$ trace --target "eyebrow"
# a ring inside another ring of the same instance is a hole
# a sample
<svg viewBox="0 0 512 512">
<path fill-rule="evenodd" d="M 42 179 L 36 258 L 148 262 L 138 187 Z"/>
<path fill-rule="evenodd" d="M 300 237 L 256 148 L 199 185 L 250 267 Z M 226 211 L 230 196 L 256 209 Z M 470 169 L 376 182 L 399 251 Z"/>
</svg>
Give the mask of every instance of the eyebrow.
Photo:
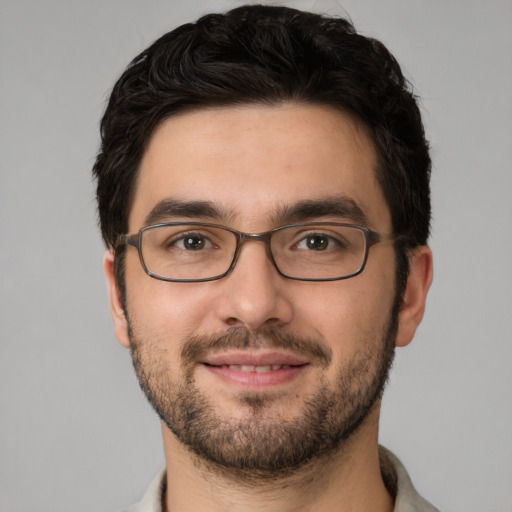
<svg viewBox="0 0 512 512">
<path fill-rule="evenodd" d="M 336 196 L 327 198 L 302 200 L 290 205 L 277 206 L 270 215 L 271 222 L 276 225 L 312 220 L 324 217 L 358 224 L 364 226 L 368 224 L 367 217 L 362 209 L 353 199 L 346 196 Z M 175 218 L 184 218 L 210 220 L 229 222 L 236 214 L 216 205 L 210 201 L 188 201 L 168 198 L 161 201 L 149 212 L 145 219 L 145 225 L 151 225 L 170 221 Z"/>
<path fill-rule="evenodd" d="M 171 218 L 177 217 L 207 219 L 215 219 L 227 221 L 233 216 L 225 210 L 220 208 L 210 201 L 187 201 L 175 199 L 164 199 L 158 203 L 148 214 L 145 219 L 145 224 L 150 225 L 168 221 Z"/>
<path fill-rule="evenodd" d="M 347 222 L 352 222 L 365 227 L 368 223 L 367 216 L 359 205 L 353 199 L 346 196 L 335 196 L 327 198 L 303 200 L 291 205 L 286 205 L 276 208 L 272 216 L 273 221 L 277 223 L 285 223 L 298 222 L 316 219 L 322 217 L 335 218 Z"/>
</svg>

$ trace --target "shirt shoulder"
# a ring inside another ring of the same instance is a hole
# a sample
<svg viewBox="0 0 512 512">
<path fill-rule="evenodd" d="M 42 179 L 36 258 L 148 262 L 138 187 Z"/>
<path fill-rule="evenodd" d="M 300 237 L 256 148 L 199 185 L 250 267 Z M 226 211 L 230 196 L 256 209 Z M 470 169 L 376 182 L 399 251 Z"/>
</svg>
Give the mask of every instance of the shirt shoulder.
<svg viewBox="0 0 512 512">
<path fill-rule="evenodd" d="M 415 488 L 405 468 L 399 459 L 392 452 L 379 445 L 379 455 L 382 475 L 388 489 L 395 497 L 395 505 L 394 512 L 441 512 L 418 493 Z"/>
<path fill-rule="evenodd" d="M 141 501 L 122 511 L 123 512 L 162 512 L 162 498 L 165 491 L 166 483 L 166 472 L 164 468 L 156 475 L 148 488 Z"/>
</svg>

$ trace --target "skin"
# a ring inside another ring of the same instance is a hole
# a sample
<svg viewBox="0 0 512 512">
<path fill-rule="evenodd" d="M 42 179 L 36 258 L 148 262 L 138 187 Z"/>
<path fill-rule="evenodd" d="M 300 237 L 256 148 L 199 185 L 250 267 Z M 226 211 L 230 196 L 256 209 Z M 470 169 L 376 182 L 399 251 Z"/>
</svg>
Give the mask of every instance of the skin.
<svg viewBox="0 0 512 512">
<path fill-rule="evenodd" d="M 277 106 L 251 106 L 204 109 L 183 114 L 164 121 L 153 135 L 143 158 L 129 217 L 129 233 L 135 233 L 146 224 L 146 217 L 161 200 L 210 201 L 224 211 L 224 218 L 199 218 L 194 220 L 216 222 L 246 232 L 259 233 L 284 223 L 271 214 L 278 209 L 309 199 L 350 198 L 363 211 L 369 228 L 381 233 L 392 233 L 390 212 L 375 177 L 376 160 L 374 149 L 364 130 L 352 117 L 329 108 L 288 103 Z M 243 420 L 255 412 L 240 403 L 241 393 L 261 393 L 269 398 L 263 419 L 271 423 L 274 417 L 290 420 L 297 418 L 306 397 L 318 391 L 319 382 L 328 389 L 334 388 L 338 372 L 360 358 L 363 350 L 381 350 L 381 338 L 389 322 L 395 284 L 393 243 L 387 240 L 372 247 L 364 273 L 344 281 L 307 283 L 281 277 L 266 256 L 265 246 L 258 242 L 245 243 L 233 272 L 218 281 L 199 283 L 170 283 L 152 279 L 144 272 L 135 249 L 126 251 L 126 306 L 134 334 L 147 342 L 147 361 L 158 352 L 158 362 L 179 381 L 183 376 L 179 353 L 190 336 L 221 335 L 236 327 L 254 333 L 269 326 L 319 340 L 333 357 L 328 367 L 310 364 L 296 376 L 275 384 L 244 384 L 223 378 L 199 364 L 193 370 L 194 386 L 211 403 L 220 417 Z M 166 426 L 162 426 L 168 476 L 166 502 L 167 510 L 244 511 L 342 510 L 391 511 L 394 505 L 384 486 L 379 469 L 377 439 L 380 402 L 376 402 L 362 425 L 337 452 L 303 467 L 300 471 L 279 481 L 247 486 L 222 472 L 213 473 L 210 466 L 190 452 Z M 419 247 L 410 254 L 410 273 L 398 319 L 396 347 L 409 344 L 423 315 L 426 296 L 432 277 L 432 256 L 428 247 Z M 131 347 L 128 322 L 114 277 L 112 251 L 107 252 L 104 263 L 116 336 L 122 346 Z M 346 219 L 328 215 L 317 220 L 342 221 Z"/>
</svg>

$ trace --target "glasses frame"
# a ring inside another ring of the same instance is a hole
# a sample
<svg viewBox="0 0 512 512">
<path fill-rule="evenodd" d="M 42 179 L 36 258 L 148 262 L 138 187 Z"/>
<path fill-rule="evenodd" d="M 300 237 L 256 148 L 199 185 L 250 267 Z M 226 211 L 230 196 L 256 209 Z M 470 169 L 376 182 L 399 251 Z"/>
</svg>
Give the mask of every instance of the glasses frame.
<svg viewBox="0 0 512 512">
<path fill-rule="evenodd" d="M 381 234 L 366 227 L 348 223 L 326 222 L 309 222 L 286 224 L 261 233 L 246 233 L 219 224 L 200 222 L 165 222 L 146 226 L 142 228 L 135 234 L 119 234 L 115 248 L 125 245 L 131 246 L 137 249 L 142 267 L 148 276 L 159 280 L 170 282 L 205 282 L 218 280 L 228 275 L 234 268 L 238 259 L 242 245 L 247 241 L 260 241 L 266 243 L 267 255 L 271 262 L 281 276 L 293 280 L 315 282 L 337 281 L 352 278 L 362 273 L 366 265 L 370 247 L 378 243 L 389 240 L 395 241 L 402 236 L 394 234 Z M 142 238 L 145 231 L 161 227 L 178 225 L 210 227 L 222 229 L 233 233 L 237 240 L 233 258 L 227 270 L 223 273 L 212 277 L 196 279 L 182 279 L 168 278 L 155 274 L 148 269 L 145 263 L 142 252 Z M 288 275 L 281 271 L 274 258 L 270 243 L 273 234 L 284 229 L 294 227 L 307 227 L 309 226 L 330 226 L 347 227 L 359 230 L 363 233 L 364 241 L 364 255 L 361 266 L 357 271 L 345 276 L 330 278 L 299 278 Z"/>
</svg>

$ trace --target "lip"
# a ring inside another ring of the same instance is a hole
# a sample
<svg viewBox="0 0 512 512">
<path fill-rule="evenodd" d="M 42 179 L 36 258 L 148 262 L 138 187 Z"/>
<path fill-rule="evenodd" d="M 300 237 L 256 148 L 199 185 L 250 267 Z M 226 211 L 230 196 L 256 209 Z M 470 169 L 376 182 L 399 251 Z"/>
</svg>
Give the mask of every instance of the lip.
<svg viewBox="0 0 512 512">
<path fill-rule="evenodd" d="M 201 365 L 206 370 L 228 384 L 248 390 L 261 390 L 289 383 L 298 377 L 308 369 L 309 365 L 308 361 L 295 355 L 278 351 L 265 352 L 251 351 L 234 351 L 211 355 Z"/>
<path fill-rule="evenodd" d="M 238 350 L 209 355 L 203 363 L 212 366 L 241 365 L 251 365 L 255 366 L 270 365 L 279 365 L 300 366 L 308 363 L 307 359 L 282 351 L 240 351 Z"/>
</svg>

